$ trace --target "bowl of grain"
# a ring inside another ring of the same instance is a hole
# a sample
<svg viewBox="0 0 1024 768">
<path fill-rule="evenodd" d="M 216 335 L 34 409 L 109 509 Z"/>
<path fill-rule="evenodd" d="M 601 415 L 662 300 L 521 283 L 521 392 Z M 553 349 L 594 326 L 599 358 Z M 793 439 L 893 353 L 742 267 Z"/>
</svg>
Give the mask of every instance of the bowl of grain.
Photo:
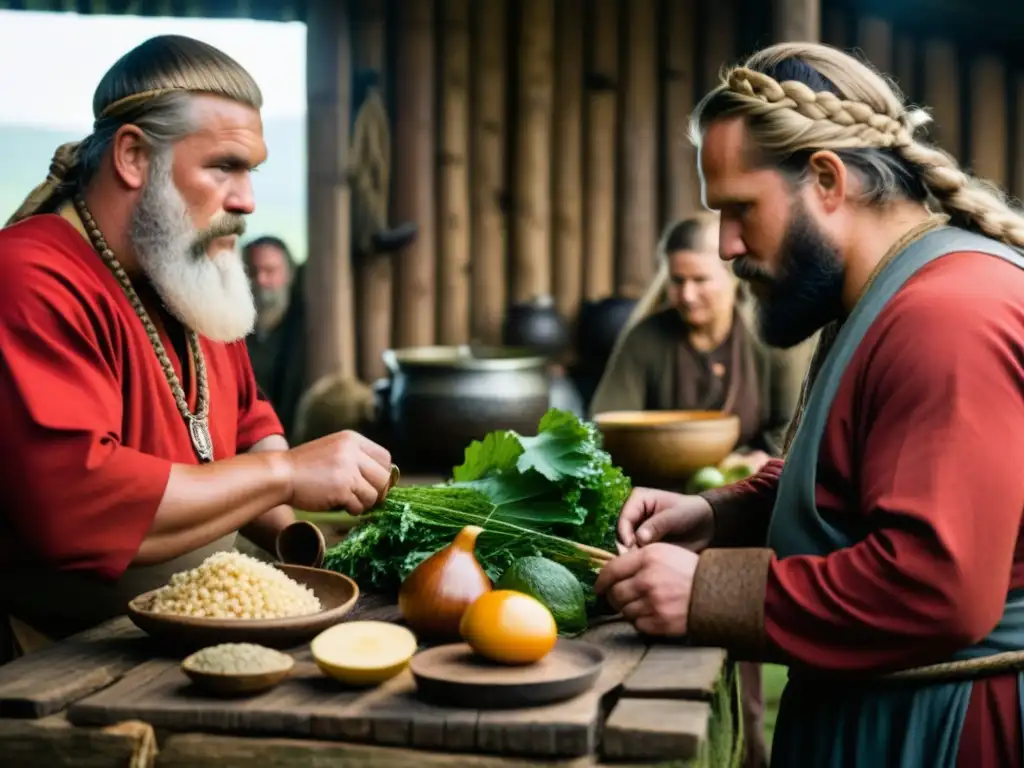
<svg viewBox="0 0 1024 768">
<path fill-rule="evenodd" d="M 216 552 L 194 569 L 175 574 L 166 585 L 138 596 L 129 603 L 127 612 L 133 623 L 155 639 L 172 645 L 175 649 L 192 650 L 224 643 L 250 643 L 276 648 L 290 648 L 307 642 L 324 630 L 340 622 L 351 611 L 359 596 L 359 588 L 353 580 L 343 574 L 304 566 L 267 563 L 238 552 Z"/>
<path fill-rule="evenodd" d="M 250 695 L 270 689 L 288 676 L 295 664 L 293 657 L 274 649 L 250 643 L 224 643 L 218 645 L 205 647 L 184 659 L 181 666 L 183 671 L 197 687 L 206 692 L 226 696 Z"/>
</svg>

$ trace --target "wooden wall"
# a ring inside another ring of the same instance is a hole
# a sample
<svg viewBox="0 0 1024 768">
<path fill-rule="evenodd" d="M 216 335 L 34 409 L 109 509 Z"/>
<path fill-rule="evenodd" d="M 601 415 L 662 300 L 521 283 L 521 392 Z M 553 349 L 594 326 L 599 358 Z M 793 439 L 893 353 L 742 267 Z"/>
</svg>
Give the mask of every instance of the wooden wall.
<svg viewBox="0 0 1024 768">
<path fill-rule="evenodd" d="M 716 80 L 719 67 L 770 40 L 770 4 L 754 0 L 396 0 L 353 3 L 353 51 L 365 49 L 361 36 L 382 34 L 378 26 L 361 24 L 360 16 L 384 13 L 388 54 L 383 65 L 393 120 L 392 221 L 413 220 L 421 227 L 417 243 L 386 260 L 357 260 L 354 266 L 358 375 L 367 382 L 383 374 L 381 354 L 388 346 L 498 342 L 507 305 L 548 295 L 571 322 L 584 299 L 640 295 L 653 273 L 656 241 L 665 223 L 700 207 L 694 154 L 686 136 L 687 118 L 697 96 Z"/>
<path fill-rule="evenodd" d="M 943 37 L 849 9 L 854 0 L 825 0 L 819 14 L 817 0 L 478 0 L 364 0 L 351 4 L 354 67 L 382 70 L 393 122 L 391 221 L 415 220 L 421 231 L 416 243 L 394 256 L 354 261 L 352 305 L 330 319 L 354 318 L 355 340 L 336 329 L 310 332 L 332 338 L 318 343 L 330 356 L 342 350 L 364 382 L 384 375 L 381 353 L 388 347 L 498 341 L 507 305 L 549 294 L 571 322 L 583 300 L 640 295 L 653 273 L 656 241 L 665 224 L 700 207 L 694 152 L 686 136 L 688 115 L 699 95 L 716 82 L 718 69 L 778 37 L 820 22 L 823 41 L 861 50 L 874 64 L 891 73 L 910 98 L 933 108 L 939 142 L 980 174 L 1020 194 L 1024 181 L 1024 73 L 1006 59 Z M 323 293 L 342 273 L 324 271 Z M 335 246 L 344 228 L 334 225 L 335 236 L 319 238 Z M 316 375 L 339 369 L 333 357 Z M 328 60 L 348 65 L 336 51 Z"/>
<path fill-rule="evenodd" d="M 976 175 L 988 179 L 1018 198 L 1024 197 L 1024 62 L 1014 45 L 999 46 L 994 35 L 983 37 L 961 31 L 951 24 L 923 26 L 914 19 L 888 19 L 879 14 L 860 14 L 849 8 L 826 8 L 823 14 L 822 41 L 856 52 L 890 75 L 910 102 L 930 108 L 934 121 L 930 136 Z"/>
</svg>

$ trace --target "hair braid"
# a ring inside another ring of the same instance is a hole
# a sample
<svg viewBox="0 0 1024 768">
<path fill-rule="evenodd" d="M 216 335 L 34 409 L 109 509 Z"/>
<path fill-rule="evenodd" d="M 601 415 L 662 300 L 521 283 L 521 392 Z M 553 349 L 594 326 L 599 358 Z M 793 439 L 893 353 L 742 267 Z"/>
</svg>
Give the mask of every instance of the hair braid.
<svg viewBox="0 0 1024 768">
<path fill-rule="evenodd" d="M 831 46 L 808 43 L 785 43 L 766 48 L 723 74 L 722 83 L 699 103 L 691 122 L 691 135 L 698 145 L 709 123 L 722 118 L 740 116 L 746 119 L 759 150 L 782 163 L 800 153 L 833 149 L 863 172 L 870 202 L 887 202 L 909 187 L 915 200 L 931 196 L 954 225 L 973 230 L 1016 247 L 1024 247 L 1024 213 L 1011 204 L 1006 194 L 991 183 L 970 175 L 946 152 L 917 138 L 918 130 L 932 120 L 925 110 L 908 108 L 897 88 L 867 64 Z"/>
<path fill-rule="evenodd" d="M 937 148 L 916 141 L 900 148 L 902 156 L 921 170 L 922 180 L 944 212 L 949 215 L 954 225 L 976 230 L 987 236 L 1017 247 L 1024 247 L 1024 215 L 1010 204 L 1006 194 L 992 183 L 970 175 L 962 169 L 953 157 Z"/>
</svg>

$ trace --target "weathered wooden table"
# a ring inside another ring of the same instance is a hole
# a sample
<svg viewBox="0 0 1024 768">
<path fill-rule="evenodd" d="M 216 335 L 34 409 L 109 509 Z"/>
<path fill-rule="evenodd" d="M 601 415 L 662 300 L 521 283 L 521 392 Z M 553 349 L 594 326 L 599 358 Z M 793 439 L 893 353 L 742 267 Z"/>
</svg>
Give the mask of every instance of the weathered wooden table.
<svg viewBox="0 0 1024 768">
<path fill-rule="evenodd" d="M 737 716 L 735 699 L 724 682 L 732 674 L 722 651 L 646 642 L 628 624 L 612 621 L 591 628 L 585 638 L 604 647 L 608 658 L 595 689 L 570 701 L 550 706 L 501 712 L 436 707 L 418 700 L 409 671 L 377 688 L 360 691 L 345 688 L 320 674 L 305 647 L 293 651 L 298 661 L 294 676 L 275 689 L 248 699 L 216 699 L 196 693 L 179 667 L 179 659 L 160 656 L 150 640 L 126 619 L 119 619 L 0 668 L 0 764 L 6 768 L 253 768 L 319 768 L 329 766 L 508 768 L 529 765 L 593 766 L 604 762 L 725 766 Z M 398 611 L 379 597 L 364 596 L 349 618 L 394 620 Z"/>
</svg>

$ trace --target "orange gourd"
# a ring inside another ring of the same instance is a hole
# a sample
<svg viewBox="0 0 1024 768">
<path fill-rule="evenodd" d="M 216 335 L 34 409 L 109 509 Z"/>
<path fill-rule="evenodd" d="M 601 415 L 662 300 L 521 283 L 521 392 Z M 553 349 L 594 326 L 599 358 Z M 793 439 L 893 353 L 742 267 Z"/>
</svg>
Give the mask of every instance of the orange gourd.
<svg viewBox="0 0 1024 768">
<path fill-rule="evenodd" d="M 467 526 L 460 531 L 451 544 L 437 552 L 422 563 L 407 577 L 400 588 L 398 602 L 401 614 L 412 630 L 425 638 L 437 640 L 458 638 L 460 622 L 467 607 L 482 595 L 492 589 L 491 582 L 475 557 L 475 543 L 483 529 L 477 526 Z"/>
<path fill-rule="evenodd" d="M 460 624 L 460 634 L 475 652 L 493 661 L 508 664 L 529 664 L 543 659 L 554 647 L 557 640 L 557 625 L 549 609 L 536 599 L 523 593 L 507 590 L 496 590 L 482 595 L 465 611 Z"/>
</svg>

